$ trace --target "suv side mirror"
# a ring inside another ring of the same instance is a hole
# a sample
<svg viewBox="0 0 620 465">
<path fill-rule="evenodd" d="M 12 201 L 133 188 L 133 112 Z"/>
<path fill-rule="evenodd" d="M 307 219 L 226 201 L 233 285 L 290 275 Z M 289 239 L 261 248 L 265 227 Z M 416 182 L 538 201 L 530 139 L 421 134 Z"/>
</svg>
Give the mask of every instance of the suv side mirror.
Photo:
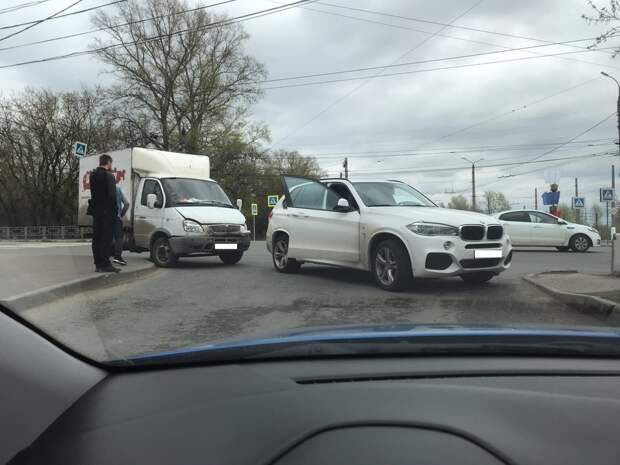
<svg viewBox="0 0 620 465">
<path fill-rule="evenodd" d="M 236 203 L 238 210 L 241 210 L 242 208 L 243 203 L 242 199 L 238 199 L 237 198 Z"/>
<path fill-rule="evenodd" d="M 157 199 L 157 195 L 152 193 L 147 195 L 147 206 L 149 209 L 153 209 L 156 207 Z"/>
<path fill-rule="evenodd" d="M 341 212 L 349 212 L 352 210 L 350 205 L 347 199 L 343 198 L 340 198 L 337 203 L 338 204 L 334 207 L 334 211 Z"/>
</svg>

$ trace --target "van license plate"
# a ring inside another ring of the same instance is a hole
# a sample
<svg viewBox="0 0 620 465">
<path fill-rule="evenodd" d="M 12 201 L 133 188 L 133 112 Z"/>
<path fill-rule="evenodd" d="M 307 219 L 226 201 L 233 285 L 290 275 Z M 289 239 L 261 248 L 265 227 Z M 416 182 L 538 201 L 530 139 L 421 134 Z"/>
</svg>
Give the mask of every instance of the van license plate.
<svg viewBox="0 0 620 465">
<path fill-rule="evenodd" d="M 502 250 L 500 249 L 475 249 L 474 252 L 474 257 L 475 259 L 484 258 L 501 258 L 502 256 Z"/>
<path fill-rule="evenodd" d="M 218 250 L 235 250 L 237 249 L 237 245 L 236 243 L 228 244 L 230 243 L 217 244 L 217 242 L 215 245 L 215 249 Z"/>
</svg>

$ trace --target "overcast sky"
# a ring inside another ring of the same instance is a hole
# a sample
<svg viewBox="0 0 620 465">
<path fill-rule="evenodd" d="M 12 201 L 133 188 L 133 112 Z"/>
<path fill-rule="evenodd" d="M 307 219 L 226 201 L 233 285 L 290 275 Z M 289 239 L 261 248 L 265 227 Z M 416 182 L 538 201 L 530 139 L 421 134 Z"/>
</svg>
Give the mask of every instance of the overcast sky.
<svg viewBox="0 0 620 465">
<path fill-rule="evenodd" d="M 617 123 L 614 115 L 591 131 L 584 132 L 614 112 L 618 89 L 613 81 L 600 75 L 601 70 L 620 76 L 620 57 L 614 60 L 608 51 L 584 51 L 574 47 L 591 45 L 591 41 L 541 47 L 523 51 L 505 50 L 596 37 L 604 28 L 587 24 L 580 16 L 590 10 L 584 0 L 432 0 L 324 0 L 333 4 L 454 25 L 450 27 L 327 6 L 322 1 L 244 22 L 249 38 L 247 51 L 266 65 L 271 79 L 444 58 L 503 50 L 496 54 L 307 79 L 265 83 L 266 87 L 348 78 L 363 79 L 266 90 L 264 96 L 254 109 L 252 118 L 270 125 L 273 147 L 299 150 L 303 154 L 316 156 L 328 174 L 338 176 L 343 157 L 348 156 L 352 179 L 380 178 L 404 180 L 430 194 L 433 200 L 447 202 L 453 191 L 471 198 L 471 169 L 461 156 L 480 160 L 477 178 L 479 195 L 487 188 L 504 192 L 516 208 L 534 206 L 534 188 L 543 193 L 552 177 L 558 178 L 564 201 L 570 202 L 576 176 L 589 207 L 598 200 L 598 187 L 611 185 L 610 165 L 620 160 L 591 154 L 617 152 Z M 4 93 L 30 86 L 66 90 L 108 81 L 103 69 L 93 58 L 83 57 L 54 62 L 0 70 Z M 93 39 L 84 37 L 0 52 L 0 65 L 86 49 Z M 18 36 L 0 42 L 0 48 L 92 28 L 85 14 L 44 23 Z M 76 0 L 48 0 L 40 5 L 13 13 L 0 13 L 0 27 L 45 16 L 71 4 Z M 280 3 L 264 0 L 241 0 L 212 10 L 233 16 L 273 7 Z M 582 156 L 586 158 L 490 168 L 484 165 Z M 73 10 L 103 4 L 111 0 L 85 0 Z M 441 68 L 512 59 L 517 61 L 437 70 Z M 22 0 L 2 0 L 2 8 L 26 2 Z M 416 73 L 370 78 L 378 73 L 411 72 Z M 191 1 L 191 5 L 205 5 L 216 0 Z M 554 57 L 543 57 L 539 55 L 577 52 Z M 15 29 L 0 29 L 0 38 Z M 477 32 L 463 27 L 499 33 Z"/>
</svg>

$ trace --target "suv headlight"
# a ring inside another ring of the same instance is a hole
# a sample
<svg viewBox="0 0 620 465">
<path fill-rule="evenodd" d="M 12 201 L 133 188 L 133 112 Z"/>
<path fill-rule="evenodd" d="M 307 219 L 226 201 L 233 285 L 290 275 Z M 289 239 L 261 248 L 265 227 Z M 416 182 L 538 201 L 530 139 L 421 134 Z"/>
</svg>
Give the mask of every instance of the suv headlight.
<svg viewBox="0 0 620 465">
<path fill-rule="evenodd" d="M 183 223 L 183 228 L 185 232 L 194 233 L 203 233 L 204 231 L 203 227 L 198 223 L 192 220 L 184 220 Z"/>
<path fill-rule="evenodd" d="M 457 236 L 459 232 L 457 227 L 452 226 L 444 224 L 436 223 L 429 223 L 420 222 L 407 225 L 408 229 L 413 232 L 420 235 L 431 236 Z"/>
</svg>

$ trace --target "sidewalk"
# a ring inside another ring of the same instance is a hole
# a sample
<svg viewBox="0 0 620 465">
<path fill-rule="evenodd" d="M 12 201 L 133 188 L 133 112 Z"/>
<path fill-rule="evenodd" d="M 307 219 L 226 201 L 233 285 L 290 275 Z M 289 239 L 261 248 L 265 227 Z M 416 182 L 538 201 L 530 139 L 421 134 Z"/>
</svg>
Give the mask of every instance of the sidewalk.
<svg viewBox="0 0 620 465">
<path fill-rule="evenodd" d="M 48 246 L 23 244 L 10 246 L 6 244 L 0 248 L 0 300 L 13 307 L 26 307 L 38 302 L 42 303 L 96 287 L 111 285 L 131 279 L 154 270 L 154 265 L 147 259 L 149 254 L 125 254 L 128 264 L 117 274 L 95 273 L 90 244 L 52 244 Z"/>
<path fill-rule="evenodd" d="M 526 275 L 523 279 L 544 291 L 567 303 L 578 307 L 601 312 L 609 317 L 613 314 L 620 319 L 620 276 L 587 274 L 574 271 L 550 271 L 541 273 Z"/>
</svg>

